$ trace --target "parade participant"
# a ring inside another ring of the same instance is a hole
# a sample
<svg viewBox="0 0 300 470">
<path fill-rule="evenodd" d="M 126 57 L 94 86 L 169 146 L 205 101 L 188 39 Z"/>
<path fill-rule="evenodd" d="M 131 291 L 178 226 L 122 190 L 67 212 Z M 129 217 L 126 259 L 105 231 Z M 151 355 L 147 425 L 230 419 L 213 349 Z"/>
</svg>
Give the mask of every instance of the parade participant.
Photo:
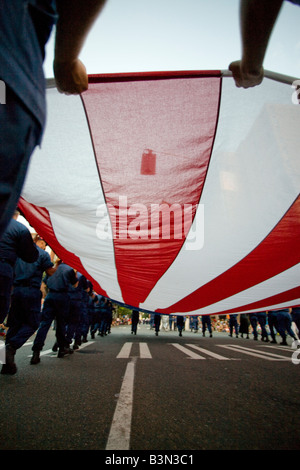
<svg viewBox="0 0 300 470">
<path fill-rule="evenodd" d="M 43 348 L 47 334 L 53 321 L 56 320 L 56 337 L 58 348 L 58 357 L 61 358 L 70 353 L 70 349 L 66 339 L 66 316 L 68 315 L 69 307 L 69 301 L 68 290 L 70 285 L 76 286 L 78 282 L 75 272 L 72 268 L 64 263 L 61 263 L 54 274 L 46 280 L 46 284 L 49 290 L 44 302 L 42 312 L 42 318 L 32 347 L 33 355 L 31 359 L 31 364 L 36 364 L 40 362 L 40 352 Z"/>
<path fill-rule="evenodd" d="M 30 233 L 26 226 L 16 220 L 19 214 L 16 210 L 14 216 L 10 222 L 5 233 L 0 241 L 0 324 L 2 324 L 8 313 L 10 302 L 12 283 L 13 285 L 14 269 L 15 265 L 18 257 L 19 258 L 29 263 L 33 263 L 37 260 L 39 253 L 33 241 Z"/>
<path fill-rule="evenodd" d="M 9 328 L 6 337 L 6 348 L 10 349 L 9 360 L 2 366 L 1 374 L 14 374 L 17 370 L 14 358 L 16 351 L 32 336 L 39 326 L 41 310 L 41 299 L 42 297 L 41 286 L 43 274 L 45 271 L 49 276 L 53 274 L 57 268 L 58 264 L 54 267 L 49 254 L 45 251 L 46 243 L 37 234 L 34 239 L 39 253 L 38 259 L 33 263 L 28 263 L 18 258 L 15 266 L 14 275 L 15 275 L 11 300 L 11 304 L 8 316 L 7 324 Z"/>
</svg>

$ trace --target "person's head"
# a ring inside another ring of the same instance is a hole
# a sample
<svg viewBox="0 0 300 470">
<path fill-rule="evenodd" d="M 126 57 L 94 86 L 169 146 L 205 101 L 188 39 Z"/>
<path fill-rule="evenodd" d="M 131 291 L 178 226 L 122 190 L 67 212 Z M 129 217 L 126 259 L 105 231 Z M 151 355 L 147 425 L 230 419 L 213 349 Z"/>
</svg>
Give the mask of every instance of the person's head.
<svg viewBox="0 0 300 470">
<path fill-rule="evenodd" d="M 47 245 L 44 239 L 37 234 L 36 234 L 34 238 L 34 241 L 38 247 L 39 246 L 41 249 L 45 250 Z"/>
</svg>

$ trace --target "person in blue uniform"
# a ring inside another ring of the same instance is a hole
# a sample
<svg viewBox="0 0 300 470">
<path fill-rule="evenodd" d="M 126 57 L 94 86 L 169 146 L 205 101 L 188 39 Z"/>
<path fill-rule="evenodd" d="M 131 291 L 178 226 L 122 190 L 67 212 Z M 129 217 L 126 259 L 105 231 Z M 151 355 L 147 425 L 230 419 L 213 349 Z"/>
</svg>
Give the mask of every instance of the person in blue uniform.
<svg viewBox="0 0 300 470">
<path fill-rule="evenodd" d="M 267 320 L 267 316 L 266 311 L 260 311 L 262 312 L 257 312 L 257 316 L 258 322 L 261 328 L 261 340 L 267 342 L 269 342 L 268 335 L 266 328 Z"/>
<path fill-rule="evenodd" d="M 105 299 L 104 302 L 103 307 L 103 311 L 100 326 L 99 333 L 100 331 L 100 336 L 106 336 L 109 332 L 110 334 L 110 330 L 112 319 L 112 311 L 113 309 L 111 301 L 109 299 Z"/>
<path fill-rule="evenodd" d="M 17 370 L 13 357 L 18 349 L 32 336 L 39 326 L 40 321 L 42 292 L 40 291 L 44 271 L 49 275 L 53 274 L 57 268 L 52 262 L 49 254 L 45 251 L 46 243 L 39 236 L 35 236 L 35 241 L 39 254 L 37 261 L 33 263 L 28 263 L 18 258 L 15 266 L 14 275 L 15 275 L 11 300 L 11 304 L 8 316 L 7 324 L 9 328 L 6 337 L 6 346 L 11 348 L 10 362 L 3 365 L 1 372 L 3 374 L 14 374 Z"/>
<path fill-rule="evenodd" d="M 66 319 L 69 309 L 69 297 L 68 292 L 70 285 L 76 286 L 78 282 L 74 269 L 64 263 L 61 263 L 54 274 L 46 279 L 46 284 L 49 290 L 43 305 L 41 321 L 32 348 L 33 354 L 31 360 L 31 364 L 36 364 L 40 362 L 40 352 L 43 348 L 47 334 L 53 321 L 56 320 L 56 337 L 58 348 L 58 357 L 64 357 L 65 355 L 70 353 L 69 344 L 66 339 Z"/>
<path fill-rule="evenodd" d="M 96 297 L 96 295 L 93 288 L 93 284 L 89 280 L 87 281 L 88 285 L 88 324 L 86 330 L 86 334 L 85 338 L 87 342 L 87 336 L 89 332 L 91 333 L 93 326 L 95 322 L 95 310 L 94 305 Z"/>
<path fill-rule="evenodd" d="M 159 330 L 160 330 L 161 316 L 160 314 L 154 314 L 154 327 L 156 336 L 158 336 Z"/>
<path fill-rule="evenodd" d="M 55 44 L 54 73 L 57 87 L 60 92 L 67 94 L 78 94 L 88 89 L 88 79 L 85 67 L 78 57 L 88 33 L 106 0 L 78 0 L 70 2 L 63 0 L 0 0 L 0 80 L 5 86 L 5 96 L 4 103 L 0 105 L 0 122 L 1 136 L 0 159 L 0 239 L 7 226 L 17 204 L 22 189 L 30 158 L 36 146 L 40 145 L 46 117 L 45 82 L 43 67 L 45 47 L 56 21 Z"/>
<path fill-rule="evenodd" d="M 202 336 L 205 337 L 206 328 L 208 330 L 211 338 L 212 336 L 212 331 L 211 320 L 210 315 L 202 315 L 201 322 L 202 320 Z"/>
<path fill-rule="evenodd" d="M 300 307 L 293 307 L 291 311 L 291 314 L 292 320 L 296 325 L 298 332 L 298 336 L 300 339 Z"/>
<path fill-rule="evenodd" d="M 278 331 L 282 339 L 281 343 L 278 344 L 283 345 L 288 345 L 287 340 L 286 342 L 287 334 L 291 336 L 294 340 L 297 340 L 296 334 L 294 332 L 291 327 L 292 321 L 292 319 L 288 308 L 286 309 L 282 309 L 276 310 L 277 315 L 277 319 Z"/>
<path fill-rule="evenodd" d="M 86 321 L 87 311 L 87 305 L 85 295 L 84 295 L 87 288 L 87 278 L 77 271 L 78 286 L 76 287 L 70 286 L 69 291 L 70 303 L 69 316 L 69 320 L 67 330 L 67 340 L 70 345 L 74 338 L 73 350 L 77 350 L 81 344 L 82 336 L 82 326 L 84 321 Z"/>
<path fill-rule="evenodd" d="M 22 224 L 16 220 L 19 214 L 16 210 L 14 216 L 11 220 L 0 242 L 0 324 L 2 324 L 7 317 L 10 305 L 14 274 L 14 269 L 18 258 L 29 263 L 33 263 L 38 259 L 39 253 L 28 229 Z M 15 349 L 8 344 L 5 347 L 5 362 L 3 372 L 8 371 L 15 373 L 14 361 Z"/>
<path fill-rule="evenodd" d="M 14 268 L 18 257 L 19 258 L 28 263 L 34 263 L 38 258 L 39 253 L 32 239 L 32 237 L 27 227 L 16 220 L 19 214 L 17 211 L 16 211 L 7 228 L 0 242 L 0 324 L 2 324 L 8 314 L 14 275 Z"/>
<path fill-rule="evenodd" d="M 258 339 L 257 326 L 258 322 L 257 313 L 255 312 L 251 313 L 249 313 L 250 324 L 251 324 L 253 334 L 254 338 L 252 339 L 256 340 Z"/>
<path fill-rule="evenodd" d="M 276 337 L 277 331 L 278 331 L 277 312 L 275 311 L 268 311 L 267 318 L 270 331 L 271 339 L 272 337 L 271 343 L 276 344 L 277 344 Z"/>
<path fill-rule="evenodd" d="M 137 334 L 137 327 L 139 320 L 139 311 L 135 309 L 132 310 L 131 323 L 131 334 Z"/>
<path fill-rule="evenodd" d="M 232 337 L 233 333 L 233 329 L 235 330 L 236 338 L 238 338 L 239 328 L 238 322 L 237 319 L 237 314 L 230 314 L 229 319 L 229 328 L 230 332 L 229 336 Z"/>
<path fill-rule="evenodd" d="M 184 328 L 185 320 L 183 316 L 182 315 L 178 315 L 176 321 L 177 327 L 178 333 L 179 331 L 179 336 L 182 336 L 182 332 Z"/>
<path fill-rule="evenodd" d="M 105 307 L 105 298 L 101 295 L 96 295 L 95 301 L 94 304 L 95 315 L 94 324 L 91 330 L 91 336 L 93 339 L 98 329 L 98 333 L 100 336 L 101 325 L 103 320 Z"/>
</svg>

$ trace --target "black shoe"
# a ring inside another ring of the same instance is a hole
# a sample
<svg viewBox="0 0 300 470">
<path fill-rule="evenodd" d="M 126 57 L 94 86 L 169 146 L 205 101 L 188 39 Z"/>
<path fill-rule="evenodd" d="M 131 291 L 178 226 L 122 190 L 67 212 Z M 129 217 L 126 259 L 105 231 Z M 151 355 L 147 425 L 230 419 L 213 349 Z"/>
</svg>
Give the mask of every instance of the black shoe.
<svg viewBox="0 0 300 470">
<path fill-rule="evenodd" d="M 95 333 L 93 332 L 91 332 L 91 338 L 94 339 L 95 337 Z"/>
<path fill-rule="evenodd" d="M 87 343 L 88 341 L 86 336 L 82 338 L 82 343 Z"/>
<path fill-rule="evenodd" d="M 74 353 L 72 352 L 74 351 L 70 348 L 59 348 L 57 356 L 58 358 L 62 358 L 66 355 Z"/>
<path fill-rule="evenodd" d="M 79 349 L 79 345 L 76 343 L 74 343 L 73 346 L 73 350 L 75 350 Z"/>
<path fill-rule="evenodd" d="M 58 344 L 59 343 L 55 342 L 52 348 L 53 353 L 54 352 L 57 352 L 58 348 Z"/>
<path fill-rule="evenodd" d="M 33 355 L 31 359 L 30 364 L 38 364 L 40 361 L 40 353 L 39 351 L 35 351 L 34 350 Z"/>
<path fill-rule="evenodd" d="M 6 344 L 5 348 L 6 360 L 5 358 L 6 363 L 4 364 L 3 365 L 1 372 L 1 374 L 7 374 L 12 375 L 16 373 L 17 372 L 17 368 L 14 359 L 16 351 L 16 349 L 12 346 L 10 344 Z"/>
<path fill-rule="evenodd" d="M 17 368 L 15 363 L 11 364 L 4 364 L 2 365 L 1 374 L 6 375 L 13 375 L 17 372 Z"/>
</svg>

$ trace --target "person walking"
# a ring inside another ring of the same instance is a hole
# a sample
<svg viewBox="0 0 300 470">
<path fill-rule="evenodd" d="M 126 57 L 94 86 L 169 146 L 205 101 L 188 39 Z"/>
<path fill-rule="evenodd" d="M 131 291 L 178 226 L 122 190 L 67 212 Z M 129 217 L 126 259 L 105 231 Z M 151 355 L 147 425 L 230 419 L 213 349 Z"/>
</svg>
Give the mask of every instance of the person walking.
<svg viewBox="0 0 300 470">
<path fill-rule="evenodd" d="M 233 335 L 233 329 L 235 330 L 236 338 L 238 338 L 238 334 L 239 326 L 237 320 L 237 314 L 230 314 L 229 319 L 229 328 L 230 332 L 229 336 L 232 337 Z"/>
<path fill-rule="evenodd" d="M 267 330 L 266 331 L 267 316 L 266 311 L 260 311 L 262 312 L 257 312 L 257 319 L 259 324 L 261 328 L 261 340 L 267 342 L 269 342 Z"/>
<path fill-rule="evenodd" d="M 202 315 L 201 319 L 202 323 L 202 336 L 205 337 L 206 328 L 209 332 L 210 337 L 213 337 L 212 332 L 211 320 L 210 315 Z"/>
<path fill-rule="evenodd" d="M 184 328 L 185 321 L 184 316 L 180 315 L 178 315 L 177 318 L 177 323 L 176 321 L 178 332 L 179 332 L 179 336 L 182 336 L 182 332 Z"/>
<path fill-rule="evenodd" d="M 58 349 L 58 357 L 61 358 L 70 353 L 69 344 L 66 339 L 66 320 L 69 310 L 70 301 L 68 293 L 70 285 L 76 286 L 78 282 L 74 269 L 64 263 L 61 263 L 54 274 L 45 281 L 49 290 L 44 302 L 42 312 L 42 318 L 32 348 L 33 354 L 30 363 L 33 364 L 38 364 L 40 361 L 40 352 L 43 348 L 47 334 L 53 321 L 56 320 L 56 337 Z"/>
<path fill-rule="evenodd" d="M 281 309 L 277 311 L 278 331 L 282 339 L 281 343 L 278 344 L 283 345 L 288 345 L 287 340 L 286 342 L 287 334 L 291 336 L 294 340 L 298 340 L 294 332 L 291 327 L 292 321 L 289 309 Z"/>
<path fill-rule="evenodd" d="M 135 309 L 132 310 L 132 314 L 131 321 L 132 321 L 131 326 L 131 334 L 137 335 L 137 327 L 139 320 L 139 311 Z"/>
</svg>

